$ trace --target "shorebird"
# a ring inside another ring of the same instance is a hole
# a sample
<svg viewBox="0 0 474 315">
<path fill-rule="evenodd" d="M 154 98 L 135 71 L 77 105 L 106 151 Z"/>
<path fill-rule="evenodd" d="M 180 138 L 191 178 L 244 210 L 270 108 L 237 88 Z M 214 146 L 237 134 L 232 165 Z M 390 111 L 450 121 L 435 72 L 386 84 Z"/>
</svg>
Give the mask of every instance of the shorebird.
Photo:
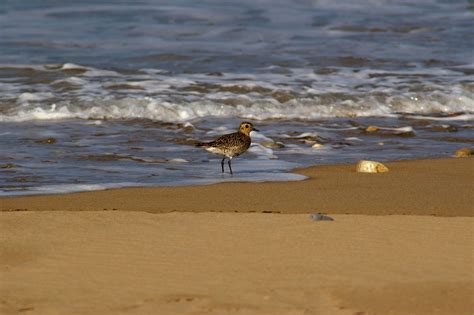
<svg viewBox="0 0 474 315">
<path fill-rule="evenodd" d="M 239 129 L 237 132 L 220 136 L 215 140 L 210 142 L 204 143 L 198 143 L 197 146 L 202 147 L 209 152 L 220 155 L 223 155 L 223 158 L 221 162 L 222 173 L 224 173 L 224 163 L 226 158 L 228 158 L 228 163 L 230 171 L 230 174 L 233 174 L 231 164 L 231 160 L 235 157 L 245 152 L 249 148 L 251 143 L 250 132 L 253 131 L 257 131 L 250 122 L 242 122 L 239 127 Z"/>
</svg>

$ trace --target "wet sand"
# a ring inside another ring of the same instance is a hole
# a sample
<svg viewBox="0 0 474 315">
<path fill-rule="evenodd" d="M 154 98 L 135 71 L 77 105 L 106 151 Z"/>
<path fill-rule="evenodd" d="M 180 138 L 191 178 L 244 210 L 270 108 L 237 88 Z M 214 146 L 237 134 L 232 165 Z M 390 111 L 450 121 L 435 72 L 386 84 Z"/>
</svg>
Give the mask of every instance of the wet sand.
<svg viewBox="0 0 474 315">
<path fill-rule="evenodd" d="M 308 213 L 319 212 L 336 214 L 363 214 L 378 215 L 401 214 L 451 216 L 470 216 L 474 214 L 472 187 L 474 176 L 474 158 L 446 158 L 444 159 L 405 161 L 386 163 L 391 172 L 380 174 L 367 174 L 355 173 L 355 165 L 319 166 L 296 170 L 299 173 L 308 176 L 308 180 L 296 182 L 236 183 L 226 183 L 211 185 L 164 188 L 131 188 L 58 195 L 0 198 L 0 210 L 69 210 L 73 211 L 86 210 L 92 211 L 107 210 L 142 211 L 157 213 L 177 211 L 194 212 L 264 212 L 287 213 Z"/>
<path fill-rule="evenodd" d="M 201 187 L 125 189 L 57 196 L 0 198 L 0 314 L 473 314 L 474 308 L 474 230 L 472 182 L 474 171 L 472 158 L 446 159 L 387 163 L 391 172 L 384 174 L 356 174 L 353 166 L 316 167 L 297 171 L 312 177 L 305 182 L 220 184 Z M 327 212 L 335 221 L 311 221 L 308 213 Z M 206 204 L 209 211 L 228 211 L 224 213 L 206 212 Z M 218 206 L 218 200 L 231 203 Z M 260 213 L 277 210 L 283 213 Z M 229 213 L 234 211 L 259 213 Z"/>
</svg>

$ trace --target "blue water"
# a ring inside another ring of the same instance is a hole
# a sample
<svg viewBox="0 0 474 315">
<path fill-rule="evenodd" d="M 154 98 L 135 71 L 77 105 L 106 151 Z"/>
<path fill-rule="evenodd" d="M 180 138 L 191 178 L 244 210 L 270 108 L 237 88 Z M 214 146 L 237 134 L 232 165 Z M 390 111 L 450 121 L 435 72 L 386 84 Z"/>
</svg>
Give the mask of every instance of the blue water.
<svg viewBox="0 0 474 315">
<path fill-rule="evenodd" d="M 371 64 L 373 68 L 396 69 L 415 63 L 442 63 L 449 65 L 471 63 L 474 40 L 472 3 L 468 1 L 358 1 L 352 4 L 345 1 L 177 1 L 172 2 L 147 0 L 135 1 L 29 1 L 3 0 L 0 6 L 2 37 L 0 43 L 2 63 L 15 63 L 38 64 L 71 62 L 103 68 L 136 69 L 147 67 L 166 69 L 174 72 L 247 71 L 260 67 L 285 64 L 295 67 L 340 65 L 340 58 L 363 58 L 354 65 Z"/>
<path fill-rule="evenodd" d="M 362 158 L 383 160 L 449 156 L 459 147 L 472 147 L 474 136 L 474 7 L 470 1 L 358 1 L 352 4 L 345 1 L 172 1 L 27 1 L 1 0 L 0 8 L 0 195 L 61 192 L 141 185 L 185 185 L 241 180 L 297 180 L 302 178 L 290 172 L 293 167 L 319 164 L 352 163 Z M 234 131 L 241 120 L 252 120 L 261 131 L 252 135 L 254 143 L 249 153 L 235 160 L 236 175 L 220 174 L 219 159 L 191 145 L 194 141 L 211 139 L 221 134 Z M 383 127 L 376 133 L 364 132 L 368 125 Z M 272 140 L 281 143 L 280 148 L 267 148 Z"/>
</svg>

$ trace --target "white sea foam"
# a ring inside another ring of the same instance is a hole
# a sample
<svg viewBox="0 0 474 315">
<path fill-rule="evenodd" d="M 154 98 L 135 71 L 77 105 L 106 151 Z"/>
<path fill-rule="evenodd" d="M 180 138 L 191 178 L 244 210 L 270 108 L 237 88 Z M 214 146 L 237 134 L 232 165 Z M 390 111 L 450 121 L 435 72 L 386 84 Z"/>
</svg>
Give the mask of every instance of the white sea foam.
<svg viewBox="0 0 474 315">
<path fill-rule="evenodd" d="M 54 194 L 62 194 L 75 192 L 94 191 L 118 188 L 129 187 L 165 186 L 201 185 L 213 184 L 223 182 L 244 182 L 249 181 L 253 182 L 280 181 L 298 181 L 306 179 L 307 177 L 300 174 L 280 172 L 240 172 L 239 176 L 218 178 L 211 178 L 171 179 L 165 183 L 150 184 L 131 182 L 126 182 L 99 184 L 75 184 L 49 185 L 34 187 L 30 187 L 27 189 L 22 189 L 0 190 L 0 196 L 6 196 Z"/>
<path fill-rule="evenodd" d="M 17 99 L 17 103 L 21 104 L 25 104 L 31 102 L 35 102 L 44 101 L 53 98 L 54 96 L 52 93 L 48 92 L 42 92 L 32 93 L 26 92 L 21 94 L 20 94 Z"/>
<path fill-rule="evenodd" d="M 310 120 L 335 117 L 391 116 L 399 113 L 424 114 L 474 113 L 474 95 L 472 84 L 466 83 L 470 77 L 453 70 L 438 68 L 416 68 L 408 70 L 388 71 L 365 69 L 355 72 L 345 68 L 334 67 L 334 72 L 319 75 L 311 69 L 301 68 L 288 69 L 285 73 L 269 73 L 267 68 L 258 73 L 225 73 L 220 77 L 200 73 L 171 75 L 160 70 L 142 70 L 137 74 L 126 75 L 113 71 L 67 63 L 61 66 L 47 68 L 36 65 L 0 65 L 2 67 L 22 70 L 33 69 L 38 72 L 45 71 L 50 77 L 57 72 L 57 79 L 47 83 L 32 84 L 26 80 L 25 87 L 20 83 L 1 82 L 2 92 L 0 101 L 7 100 L 6 110 L 0 113 L 0 121 L 19 121 L 75 118 L 86 119 L 114 119 L 145 118 L 162 121 L 181 122 L 208 116 L 221 117 L 239 117 L 258 120 L 273 119 L 295 119 Z M 73 89 L 58 92 L 58 85 L 64 83 L 74 85 Z M 63 70 L 84 69 L 82 73 L 75 72 L 65 79 Z M 18 106 L 13 106 L 10 99 L 15 99 Z"/>
<path fill-rule="evenodd" d="M 277 156 L 273 154 L 273 150 L 269 148 L 265 147 L 258 143 L 252 143 L 252 144 L 248 151 L 255 154 L 259 156 L 259 158 L 270 159 L 278 159 L 278 157 Z"/>
<path fill-rule="evenodd" d="M 273 142 L 274 140 L 264 135 L 263 133 L 255 131 L 253 131 L 252 130 L 251 135 L 252 140 L 255 140 L 260 142 L 265 141 L 269 141 Z"/>
<path fill-rule="evenodd" d="M 452 116 L 440 117 L 420 116 L 415 115 L 410 117 L 416 119 L 430 120 L 439 121 L 473 121 L 474 119 L 474 114 L 464 114 L 460 115 Z"/>
<path fill-rule="evenodd" d="M 57 103 L 49 105 L 36 105 L 16 108 L 7 113 L 0 113 L 0 121 L 17 121 L 63 119 L 73 118 L 86 119 L 116 119 L 145 118 L 154 120 L 174 122 L 182 122 L 198 118 L 210 116 L 219 117 L 239 117 L 258 120 L 273 119 L 298 119 L 307 120 L 336 117 L 392 116 L 396 112 L 420 114 L 467 112 L 474 112 L 474 99 L 467 99 L 452 103 L 447 111 L 447 104 L 442 104 L 437 101 L 411 101 L 407 99 L 394 101 L 387 104 L 362 99 L 356 101 L 348 100 L 327 104 L 321 102 L 318 98 L 312 99 L 294 100 L 285 104 L 272 100 L 257 100 L 251 105 L 227 105 L 211 101 L 173 102 L 150 98 L 135 99 L 130 97 L 116 100 L 95 100 L 73 104 Z M 23 93 L 18 99 L 19 104 L 28 104 L 32 101 L 44 101 L 53 96 L 49 93 L 39 94 Z M 456 119 L 465 120 L 472 119 L 472 114 L 467 114 L 457 118 L 432 118 L 449 120 Z"/>
<path fill-rule="evenodd" d="M 189 161 L 185 159 L 179 158 L 174 158 L 168 161 L 171 163 L 189 163 Z"/>
<path fill-rule="evenodd" d="M 71 63 L 66 63 L 62 65 L 61 69 L 64 70 L 79 70 L 77 69 L 85 70 L 89 68 L 83 66 Z"/>
<path fill-rule="evenodd" d="M 52 82 L 51 85 L 54 85 L 61 84 L 65 83 L 73 85 L 77 85 L 81 86 L 82 85 L 86 85 L 88 82 L 85 80 L 78 77 L 73 77 L 75 76 L 64 79 L 57 80 Z"/>
<path fill-rule="evenodd" d="M 129 187 L 148 186 L 143 184 L 131 182 L 119 182 L 121 183 L 98 184 L 71 184 L 51 185 L 47 185 L 34 187 L 30 187 L 26 190 L 22 189 L 0 190 L 0 196 L 28 195 L 51 194 L 60 194 L 76 192 L 87 191 L 93 191 L 109 189 L 114 188 L 125 187 Z"/>
<path fill-rule="evenodd" d="M 395 133 L 409 133 L 414 131 L 413 127 L 409 126 L 407 126 L 403 127 L 392 128 L 386 127 L 378 127 L 378 129 L 382 130 L 391 131 Z"/>
</svg>

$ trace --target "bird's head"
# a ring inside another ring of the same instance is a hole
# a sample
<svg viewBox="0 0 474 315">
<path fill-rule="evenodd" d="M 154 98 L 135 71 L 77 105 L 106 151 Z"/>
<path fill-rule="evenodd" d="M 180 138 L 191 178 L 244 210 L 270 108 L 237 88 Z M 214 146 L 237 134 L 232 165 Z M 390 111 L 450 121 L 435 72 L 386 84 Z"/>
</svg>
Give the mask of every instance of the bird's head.
<svg viewBox="0 0 474 315">
<path fill-rule="evenodd" d="M 249 136 L 251 131 L 258 131 L 258 130 L 254 128 L 252 123 L 248 122 L 243 122 L 240 124 L 239 131 L 240 132 L 248 136 Z"/>
</svg>

